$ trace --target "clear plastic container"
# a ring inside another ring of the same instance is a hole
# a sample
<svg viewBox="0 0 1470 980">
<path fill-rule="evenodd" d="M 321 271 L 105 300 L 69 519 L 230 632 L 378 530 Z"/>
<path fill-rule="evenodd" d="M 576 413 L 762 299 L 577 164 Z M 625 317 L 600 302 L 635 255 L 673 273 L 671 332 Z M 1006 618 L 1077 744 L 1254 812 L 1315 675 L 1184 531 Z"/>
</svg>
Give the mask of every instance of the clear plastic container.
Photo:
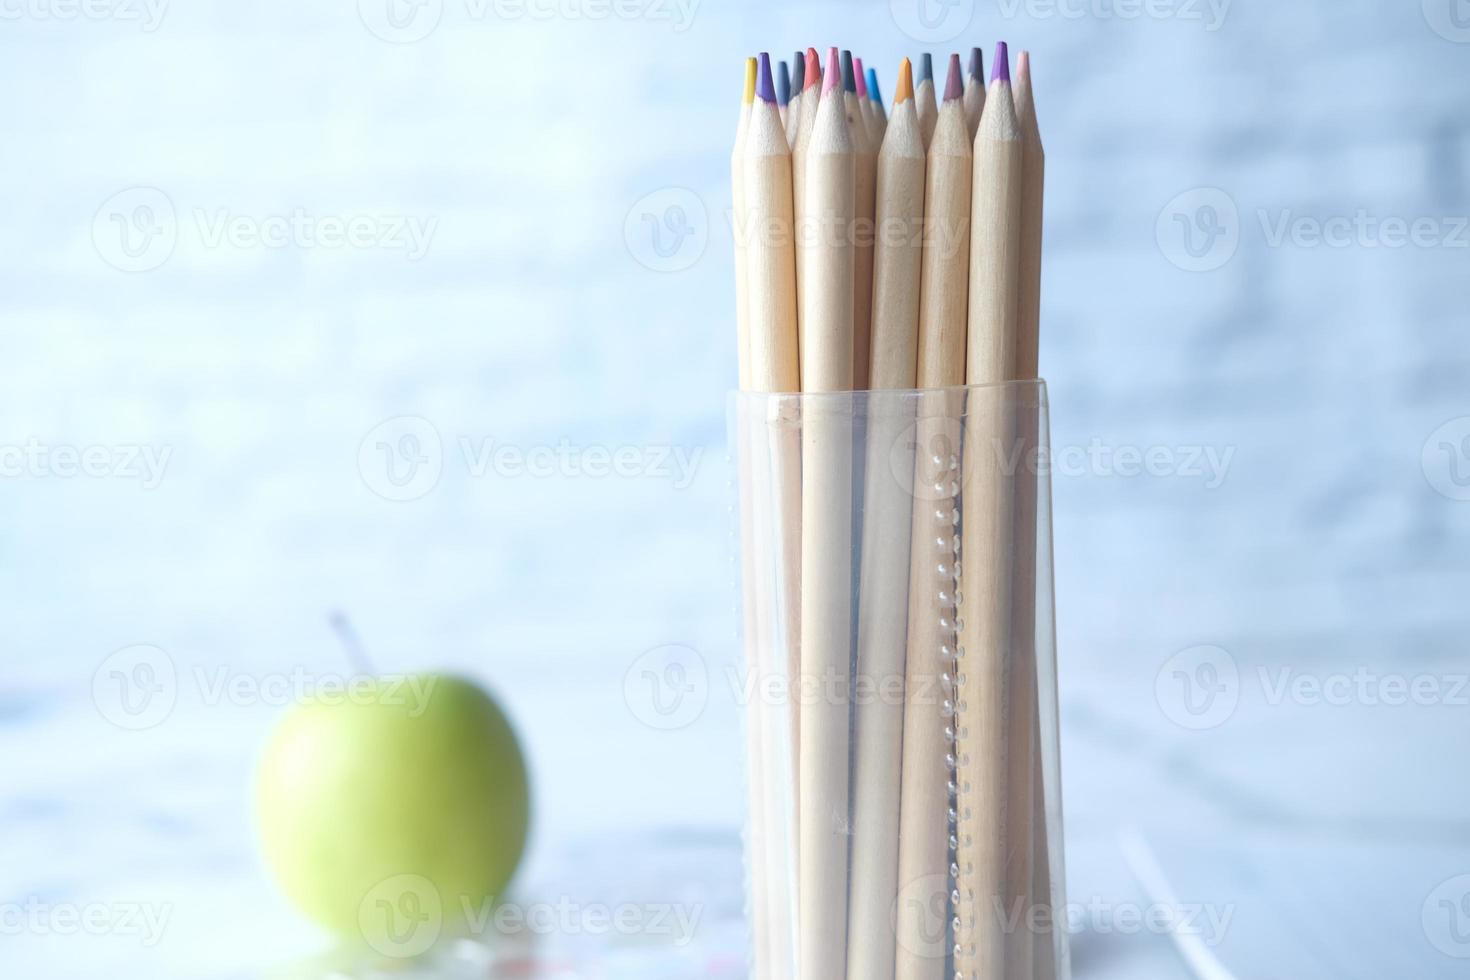
<svg viewBox="0 0 1470 980">
<path fill-rule="evenodd" d="M 1032 381 L 966 388 L 808 395 L 735 394 L 730 401 L 731 436 L 738 473 L 742 590 L 741 621 L 747 669 L 748 826 L 747 849 L 753 976 L 773 980 L 1012 980 L 1068 977 L 1064 922 L 1052 921 L 1063 900 L 1045 383 Z"/>
</svg>

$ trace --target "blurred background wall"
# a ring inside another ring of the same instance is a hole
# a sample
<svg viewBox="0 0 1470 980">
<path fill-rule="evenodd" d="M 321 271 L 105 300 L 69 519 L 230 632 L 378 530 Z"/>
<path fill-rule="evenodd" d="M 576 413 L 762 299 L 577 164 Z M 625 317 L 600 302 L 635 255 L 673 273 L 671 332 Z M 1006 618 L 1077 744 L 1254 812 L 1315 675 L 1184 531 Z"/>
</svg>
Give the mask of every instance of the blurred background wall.
<svg viewBox="0 0 1470 980">
<path fill-rule="evenodd" d="M 1240 906 L 1232 956 L 1302 957 L 1296 976 L 1450 976 L 1456 961 L 1420 919 L 1433 888 L 1470 870 L 1467 707 L 1449 692 L 1465 671 L 1470 571 L 1470 229 L 1470 11 L 1462 0 L 1316 2 L 1032 0 L 864 3 L 645 1 L 601 17 L 586 3 L 365 0 L 335 4 L 2 0 L 0 46 L 5 152 L 0 153 L 0 650 L 0 900 L 166 899 L 179 905 L 165 941 L 146 951 L 108 937 L 8 939 L 26 975 L 244 976 L 309 952 L 321 942 L 276 896 L 253 856 L 248 771 L 279 699 L 212 697 L 213 680 L 317 677 L 352 669 L 326 622 L 333 609 L 349 614 L 381 669 L 457 668 L 494 685 L 517 720 L 533 763 L 538 822 L 525 887 L 634 838 L 658 854 L 679 827 L 734 840 L 740 813 L 732 571 L 723 400 L 735 377 L 727 170 L 745 54 L 835 43 L 860 51 L 890 96 L 898 58 L 1008 40 L 1033 51 L 1049 167 L 1043 367 L 1052 395 L 1064 761 L 1074 896 L 1137 895 L 1125 832 L 1206 897 Z M 1106 935 L 1095 924 L 1077 940 L 1079 976 L 1183 976 L 1163 937 Z M 1280 692 L 1282 676 L 1327 679 L 1364 673 L 1437 682 L 1428 704 L 1353 693 L 1344 702 Z M 672 659 L 694 670 L 697 705 L 669 731 L 624 682 Z M 142 662 L 172 684 L 141 731 L 96 678 Z M 595 451 L 624 452 L 622 476 L 587 472 Z"/>
</svg>

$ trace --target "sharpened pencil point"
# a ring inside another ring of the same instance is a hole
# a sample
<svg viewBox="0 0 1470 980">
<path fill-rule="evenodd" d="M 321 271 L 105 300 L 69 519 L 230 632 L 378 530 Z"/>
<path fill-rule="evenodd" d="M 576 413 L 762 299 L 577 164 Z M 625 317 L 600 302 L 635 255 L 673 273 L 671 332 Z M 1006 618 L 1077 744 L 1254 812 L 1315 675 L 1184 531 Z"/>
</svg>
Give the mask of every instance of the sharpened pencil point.
<svg viewBox="0 0 1470 980">
<path fill-rule="evenodd" d="M 854 57 L 853 61 L 854 71 L 854 77 L 856 88 L 856 94 L 861 98 L 866 99 L 868 96 L 868 89 L 867 82 L 861 58 Z"/>
<path fill-rule="evenodd" d="M 946 102 L 963 98 L 963 88 L 962 69 L 960 57 L 956 52 L 950 56 L 947 79 L 943 98 Z"/>
<path fill-rule="evenodd" d="M 804 86 L 809 89 L 818 86 L 821 82 L 820 58 L 815 49 L 808 47 L 806 55 L 806 66 L 804 74 Z"/>
<path fill-rule="evenodd" d="M 1016 74 L 1018 79 L 1030 80 L 1030 70 L 1029 51 L 1022 50 L 1018 55 L 1016 67 Z"/>
<path fill-rule="evenodd" d="M 912 68 L 909 59 L 905 58 L 901 62 L 895 92 L 895 105 L 913 99 Z"/>
<path fill-rule="evenodd" d="M 973 47 L 970 55 L 968 75 L 972 78 L 983 82 L 984 78 L 983 61 L 983 55 L 980 47 Z"/>
<path fill-rule="evenodd" d="M 759 70 L 756 93 L 763 102 L 775 104 L 776 100 L 770 57 L 768 53 L 762 52 L 759 57 Z"/>
<path fill-rule="evenodd" d="M 849 50 L 842 51 L 842 69 L 843 91 L 856 94 L 856 89 L 854 77 L 854 70 L 852 54 Z"/>
<path fill-rule="evenodd" d="M 757 58 L 751 57 L 746 60 L 746 71 L 743 101 L 746 105 L 753 104 L 756 86 L 757 64 Z"/>
<path fill-rule="evenodd" d="M 866 69 L 867 83 L 867 87 L 870 97 L 873 101 L 881 106 L 882 100 L 876 70 L 870 67 Z"/>
<path fill-rule="evenodd" d="M 789 103 L 791 86 L 788 65 L 784 60 L 779 62 L 775 75 L 776 95 L 778 103 L 784 107 Z"/>
<path fill-rule="evenodd" d="M 842 75 L 839 52 L 836 47 L 831 47 L 828 52 L 827 67 L 823 77 L 822 95 L 825 96 L 834 90 L 839 89 Z"/>
<path fill-rule="evenodd" d="M 799 94 L 804 88 L 805 55 L 802 51 L 796 51 L 792 65 L 790 91 Z"/>
<path fill-rule="evenodd" d="M 920 83 L 927 80 L 932 83 L 933 79 L 933 74 L 932 57 L 930 53 L 923 53 L 921 57 L 919 79 Z"/>
<path fill-rule="evenodd" d="M 999 42 L 997 46 L 992 71 L 991 82 L 1001 81 L 1009 86 L 1011 80 L 1009 64 L 1008 47 L 1006 42 Z"/>
</svg>

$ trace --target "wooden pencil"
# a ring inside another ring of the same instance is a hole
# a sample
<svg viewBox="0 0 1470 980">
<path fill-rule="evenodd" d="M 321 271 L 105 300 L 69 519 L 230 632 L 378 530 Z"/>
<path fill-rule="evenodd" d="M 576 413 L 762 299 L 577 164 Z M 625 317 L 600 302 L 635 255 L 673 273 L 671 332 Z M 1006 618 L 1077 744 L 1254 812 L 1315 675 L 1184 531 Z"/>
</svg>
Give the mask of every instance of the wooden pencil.
<svg viewBox="0 0 1470 980">
<path fill-rule="evenodd" d="M 850 671 L 852 544 L 852 436 L 851 399 L 837 394 L 852 389 L 854 249 L 851 242 L 856 176 L 854 145 L 848 129 L 838 51 L 832 47 L 806 155 L 806 208 L 829 232 L 827 237 L 803 242 L 805 273 L 801 296 L 802 388 L 809 396 L 803 406 L 801 661 L 803 689 L 822 692 L 800 711 L 799 892 L 800 976 L 803 980 L 831 980 L 845 973 L 848 884 L 849 754 L 849 699 L 844 686 Z"/>
<path fill-rule="evenodd" d="M 851 909 L 848 921 L 848 980 L 892 980 L 895 960 L 894 908 L 898 898 L 899 810 L 904 708 L 901 693 L 905 667 L 912 493 L 895 478 L 894 448 L 906 439 L 908 404 L 897 397 L 874 395 L 869 403 L 859 598 L 857 674 L 868 696 L 855 707 Z M 910 69 L 907 60 L 902 64 L 893 125 L 888 128 L 877 163 L 877 219 L 880 230 L 875 247 L 871 386 L 875 389 L 911 389 L 915 385 L 918 333 L 920 242 L 924 192 L 924 152 L 913 105 Z"/>
<path fill-rule="evenodd" d="M 915 378 L 918 337 L 919 291 L 924 210 L 925 152 L 916 114 L 910 61 L 902 60 L 893 111 L 877 162 L 872 345 L 871 387 L 886 389 L 912 387 Z"/>
<path fill-rule="evenodd" d="M 867 96 L 873 100 L 873 115 L 878 116 L 878 123 L 879 133 L 888 128 L 888 115 L 883 108 L 883 94 L 878 89 L 878 69 L 871 68 L 867 70 Z"/>
<path fill-rule="evenodd" d="M 738 359 L 740 385 L 742 389 L 749 389 L 750 373 L 748 298 L 745 251 L 746 219 L 744 204 L 743 155 L 744 139 L 754 98 L 757 62 L 754 57 L 746 59 L 744 92 L 731 159 L 732 189 L 732 212 L 731 216 L 735 270 Z"/>
<path fill-rule="evenodd" d="M 1039 705 L 1041 686 L 1036 683 L 1037 595 L 1037 487 L 1029 480 L 1019 486 L 1016 523 L 1018 561 L 1016 611 L 1017 649 L 1021 651 L 1028 671 L 1022 685 L 1027 694 L 1027 709 L 1034 713 L 1037 731 L 1031 741 L 1031 788 L 1032 878 L 1029 899 L 1045 913 L 1041 921 L 1052 922 L 1052 856 L 1049 849 L 1048 803 L 1060 807 L 1060 799 L 1048 801 Z M 1040 311 L 1045 165 L 1045 155 L 1037 119 L 1028 51 L 1018 55 L 1013 91 L 1022 144 L 1022 192 L 1020 242 L 1020 272 L 1015 379 L 1020 380 L 1039 378 Z M 1057 976 L 1056 929 L 1045 928 L 1035 937 L 1032 973 L 1040 980 L 1052 980 Z M 1039 440 L 1039 419 L 1029 411 L 1023 419 L 1023 437 L 1028 453 Z"/>
<path fill-rule="evenodd" d="M 919 80 L 916 90 L 916 105 L 926 150 L 932 138 L 937 119 L 938 110 L 932 64 L 932 56 L 928 53 L 921 54 Z"/>
<path fill-rule="evenodd" d="M 859 95 L 855 63 L 850 52 L 844 51 L 842 55 L 843 95 L 855 156 L 855 218 L 850 230 L 855 247 L 854 300 L 854 346 L 853 389 L 863 390 L 869 387 L 870 364 L 873 244 L 877 147 L 863 107 L 867 100 Z"/>
<path fill-rule="evenodd" d="M 794 224 L 790 152 L 780 120 L 769 55 L 761 54 L 756 94 L 744 141 L 745 200 L 750 230 L 747 247 L 752 384 L 760 392 L 790 392 L 798 389 Z M 789 976 L 796 946 L 791 911 L 782 901 L 792 892 L 781 871 L 794 850 L 775 775 L 784 763 L 778 757 L 782 719 L 776 707 L 756 699 L 752 722 L 772 744 L 757 744 L 767 761 L 766 790 L 753 794 L 763 806 L 759 824 L 751 826 L 752 841 L 759 839 L 769 864 L 752 875 L 756 923 L 764 922 L 764 939 L 756 945 L 757 955 L 767 958 L 766 970 L 772 977 Z M 772 642 L 784 607 L 776 581 L 790 581 L 799 543 L 785 533 L 800 501 L 790 493 L 799 486 L 799 445 L 780 426 L 770 429 L 764 444 L 754 447 L 754 485 L 771 489 L 754 500 L 754 525 L 765 530 L 756 542 L 758 615 L 763 637 Z M 763 658 L 766 668 L 790 676 L 785 666 Z M 779 635 L 789 637 L 788 626 Z"/>
<path fill-rule="evenodd" d="M 964 99 L 964 108 L 970 136 L 973 142 L 983 110 L 985 98 L 985 79 L 983 67 L 983 56 L 980 47 L 973 47 L 970 56 Z"/>
<path fill-rule="evenodd" d="M 880 118 L 869 92 L 867 79 L 868 73 L 865 69 L 861 58 L 854 57 L 854 77 L 857 90 L 858 100 L 875 154 L 881 147 L 883 136 L 883 122 Z"/>
<path fill-rule="evenodd" d="M 775 74 L 775 93 L 778 106 L 778 115 L 784 129 L 790 97 L 791 83 L 788 66 L 785 61 L 780 61 L 778 69 Z"/>
<path fill-rule="evenodd" d="M 940 980 L 947 965 L 925 936 L 934 926 L 923 917 L 937 896 L 949 896 L 950 770 L 944 763 L 953 750 L 952 683 L 956 639 L 953 519 L 957 516 L 958 436 L 963 392 L 939 391 L 921 403 L 917 430 L 916 493 L 922 492 L 913 517 L 908 644 L 908 704 L 905 718 L 901 802 L 899 887 L 919 894 L 899 922 L 896 976 L 902 980 Z M 918 384 L 925 388 L 945 388 L 965 383 L 972 164 L 972 152 L 963 110 L 961 76 L 957 56 L 951 60 L 943 102 L 927 157 L 924 234 L 919 319 Z"/>
<path fill-rule="evenodd" d="M 1011 628 L 1012 542 L 1008 534 L 1013 515 L 1012 494 L 1001 464 L 1014 429 L 1001 392 L 994 389 L 971 392 L 965 429 L 962 540 L 961 662 L 959 667 L 958 884 L 957 974 L 966 978 L 1004 977 L 1007 938 L 996 902 L 1004 896 L 1007 874 L 1007 732 L 1005 720 Z M 966 383 L 981 386 L 1009 380 L 1014 367 L 1019 296 L 1019 246 L 1021 199 L 1021 144 L 1011 95 L 1007 51 L 1003 43 L 997 48 L 991 83 L 974 148 Z"/>
<path fill-rule="evenodd" d="M 792 143 L 793 194 L 797 233 L 798 323 L 804 314 L 804 302 L 800 298 L 805 295 L 805 260 L 810 249 L 806 246 L 820 241 L 821 232 L 811 219 L 806 206 L 805 189 L 807 176 L 806 155 L 821 98 L 821 77 L 818 54 L 814 48 L 808 48 L 805 57 L 804 88 L 796 138 Z"/>
</svg>

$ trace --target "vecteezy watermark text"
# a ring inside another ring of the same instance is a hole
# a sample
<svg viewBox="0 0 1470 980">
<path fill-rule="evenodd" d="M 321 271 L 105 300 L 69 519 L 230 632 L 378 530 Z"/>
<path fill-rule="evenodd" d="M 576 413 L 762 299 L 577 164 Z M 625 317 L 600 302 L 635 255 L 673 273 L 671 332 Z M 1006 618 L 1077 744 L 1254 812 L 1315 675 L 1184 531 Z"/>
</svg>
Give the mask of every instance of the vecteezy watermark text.
<svg viewBox="0 0 1470 980">
<path fill-rule="evenodd" d="M 144 33 L 153 33 L 161 25 L 169 6 L 169 0 L 0 0 L 0 21 L 70 22 L 79 21 L 100 22 L 109 21 L 127 24 L 136 24 Z"/>
<path fill-rule="evenodd" d="M 402 416 L 380 423 L 359 443 L 358 468 L 365 485 L 377 495 L 396 502 L 418 499 L 436 487 L 448 459 L 458 463 L 470 479 L 644 479 L 668 481 L 675 490 L 685 490 L 694 482 L 704 449 L 661 443 L 608 445 L 580 444 L 564 438 L 554 443 L 521 444 L 484 436 L 461 435 L 452 443 L 457 453 L 446 453 L 443 440 L 436 426 L 422 417 Z"/>
<path fill-rule="evenodd" d="M 112 445 L 96 444 L 90 445 L 50 444 L 31 436 L 22 444 L 0 444 L 0 479 L 104 479 L 137 481 L 144 490 L 155 490 L 164 479 L 173 451 L 173 447 L 136 444 Z"/>
<path fill-rule="evenodd" d="M 381 881 L 368 890 L 359 904 L 358 923 L 363 939 L 377 952 L 397 959 L 417 956 L 428 950 L 446 931 L 486 941 L 499 937 L 530 936 L 611 936 L 653 938 L 681 948 L 692 942 L 704 913 L 702 904 L 581 902 L 565 895 L 554 901 L 520 904 L 467 895 L 445 896 L 434 882 L 418 874 L 401 874 Z"/>
<path fill-rule="evenodd" d="M 395 44 L 412 44 L 426 39 L 438 29 L 448 9 L 452 20 L 471 23 L 530 21 L 608 21 L 643 22 L 668 25 L 675 33 L 687 32 L 693 21 L 701 0 L 358 0 L 358 15 L 363 25 L 380 40 Z"/>
<path fill-rule="evenodd" d="M 33 895 L 22 900 L 0 903 L 0 935 L 9 936 L 109 936 L 139 939 L 142 946 L 152 948 L 159 943 L 175 909 L 172 903 L 158 905 L 128 902 L 93 902 L 89 903 L 45 902 Z"/>
<path fill-rule="evenodd" d="M 324 212 L 300 206 L 274 211 L 245 211 L 216 207 L 194 207 L 181 214 L 170 196 L 156 187 L 136 186 L 117 192 L 100 206 L 93 218 L 92 237 L 97 254 L 110 266 L 127 273 L 146 272 L 160 267 L 172 257 L 181 239 L 203 249 L 247 252 L 284 249 L 402 253 L 412 263 L 427 256 L 438 228 L 438 217 L 385 211 Z"/>
</svg>

